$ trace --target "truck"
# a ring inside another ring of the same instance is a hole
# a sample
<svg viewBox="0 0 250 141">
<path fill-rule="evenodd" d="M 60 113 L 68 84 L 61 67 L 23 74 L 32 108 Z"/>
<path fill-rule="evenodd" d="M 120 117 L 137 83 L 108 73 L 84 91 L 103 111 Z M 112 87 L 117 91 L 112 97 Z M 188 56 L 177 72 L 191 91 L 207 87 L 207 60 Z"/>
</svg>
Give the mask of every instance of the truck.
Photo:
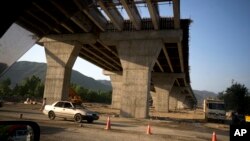
<svg viewBox="0 0 250 141">
<path fill-rule="evenodd" d="M 217 120 L 219 120 L 223 122 L 225 121 L 226 117 L 225 105 L 224 101 L 220 100 L 212 99 L 204 99 L 204 102 L 203 107 L 204 105 L 205 120 L 208 121 L 212 119 Z"/>
</svg>

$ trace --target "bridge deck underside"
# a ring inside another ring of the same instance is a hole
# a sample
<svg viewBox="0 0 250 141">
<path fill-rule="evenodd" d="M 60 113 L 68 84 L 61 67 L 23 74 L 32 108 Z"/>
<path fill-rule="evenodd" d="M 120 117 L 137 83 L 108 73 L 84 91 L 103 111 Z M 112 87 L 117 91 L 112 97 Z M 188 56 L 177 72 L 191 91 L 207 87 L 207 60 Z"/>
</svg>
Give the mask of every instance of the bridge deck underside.
<svg viewBox="0 0 250 141">
<path fill-rule="evenodd" d="M 142 31 L 164 30 L 171 29 L 182 29 L 183 32 L 182 43 L 165 43 L 165 47 L 161 51 L 155 64 L 152 71 L 154 72 L 177 73 L 185 73 L 185 78 L 177 78 L 174 85 L 186 87 L 190 83 L 189 68 L 189 47 L 188 43 L 189 37 L 189 26 L 191 21 L 188 19 L 180 19 L 180 7 L 179 0 L 136 0 L 132 1 L 128 0 L 99 0 L 95 1 L 89 0 L 44 0 L 40 1 L 36 0 L 31 0 L 32 4 L 26 9 L 16 21 L 16 23 L 39 36 L 39 37 L 43 37 L 47 35 L 73 34 L 80 33 L 92 33 L 97 36 L 101 33 L 105 32 Z M 79 56 L 84 59 L 106 70 L 115 71 L 122 71 L 121 63 L 115 46 L 109 46 L 105 44 L 100 40 L 98 40 L 92 44 L 82 44 L 82 47 Z M 159 6 L 160 2 L 164 2 L 173 6 L 173 17 L 160 17 Z M 142 17 L 136 6 L 138 4 L 143 4 L 147 6 L 151 18 L 140 18 Z M 118 6 L 125 10 L 130 20 L 126 20 L 121 14 L 118 9 Z"/>
</svg>

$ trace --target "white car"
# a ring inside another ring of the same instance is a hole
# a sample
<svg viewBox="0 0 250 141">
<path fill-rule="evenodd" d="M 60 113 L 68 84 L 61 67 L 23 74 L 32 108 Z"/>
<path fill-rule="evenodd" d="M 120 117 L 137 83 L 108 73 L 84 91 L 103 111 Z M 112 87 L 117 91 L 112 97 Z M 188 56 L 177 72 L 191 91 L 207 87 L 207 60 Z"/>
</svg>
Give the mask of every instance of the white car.
<svg viewBox="0 0 250 141">
<path fill-rule="evenodd" d="M 87 122 L 91 123 L 95 120 L 98 120 L 99 118 L 99 117 L 98 113 L 87 110 L 86 108 L 79 104 L 76 104 L 69 101 L 58 101 L 50 105 L 46 105 L 43 111 L 43 112 L 46 116 L 47 114 L 49 119 L 54 120 L 55 118 L 56 117 L 68 119 L 67 118 L 75 119 L 74 120 L 79 123 L 83 121 L 81 120 L 87 120 Z"/>
</svg>

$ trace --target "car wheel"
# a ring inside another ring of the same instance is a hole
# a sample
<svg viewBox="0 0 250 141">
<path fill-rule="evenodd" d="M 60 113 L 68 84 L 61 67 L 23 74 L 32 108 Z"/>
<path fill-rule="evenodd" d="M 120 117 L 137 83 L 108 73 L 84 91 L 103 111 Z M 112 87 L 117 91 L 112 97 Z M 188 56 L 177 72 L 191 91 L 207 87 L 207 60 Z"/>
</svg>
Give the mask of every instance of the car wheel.
<svg viewBox="0 0 250 141">
<path fill-rule="evenodd" d="M 82 117 L 81 114 L 77 114 L 74 116 L 75 122 L 80 123 L 82 121 Z"/>
<path fill-rule="evenodd" d="M 52 111 L 51 110 L 48 114 L 48 116 L 50 120 L 54 120 L 55 118 L 55 113 Z"/>
<path fill-rule="evenodd" d="M 89 123 L 93 123 L 93 119 L 88 119 L 87 122 Z"/>
</svg>

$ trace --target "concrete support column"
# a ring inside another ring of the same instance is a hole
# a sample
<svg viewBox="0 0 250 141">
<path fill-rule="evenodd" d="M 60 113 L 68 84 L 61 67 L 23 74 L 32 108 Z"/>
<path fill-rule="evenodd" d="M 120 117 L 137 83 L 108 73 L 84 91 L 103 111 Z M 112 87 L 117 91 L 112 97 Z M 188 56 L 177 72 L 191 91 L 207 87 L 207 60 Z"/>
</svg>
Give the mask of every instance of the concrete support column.
<svg viewBox="0 0 250 141">
<path fill-rule="evenodd" d="M 186 95 L 188 94 L 182 93 L 181 93 L 178 99 L 177 105 L 177 109 L 184 109 L 186 107 L 185 104 Z"/>
<path fill-rule="evenodd" d="M 179 95 L 180 97 L 181 89 L 178 87 L 173 87 L 171 90 L 169 98 L 169 110 L 173 111 L 177 110 L 177 106 Z"/>
<path fill-rule="evenodd" d="M 154 103 L 155 111 L 160 112 L 169 112 L 169 94 L 171 90 L 173 85 L 176 78 L 175 76 L 169 74 L 163 73 L 153 73 L 152 75 L 152 79 L 154 84 L 156 93 L 155 94 L 155 101 L 152 103 Z"/>
<path fill-rule="evenodd" d="M 184 102 L 184 108 L 192 108 L 193 106 L 191 103 L 190 97 L 187 97 L 186 95 Z"/>
<path fill-rule="evenodd" d="M 47 99 L 47 103 L 50 104 L 58 100 L 67 100 L 69 91 L 70 82 L 72 67 L 79 53 L 81 47 L 72 42 L 73 43 L 53 42 L 44 42 L 46 56 L 47 62 L 47 70 L 45 84 L 44 97 L 48 98 Z"/>
<path fill-rule="evenodd" d="M 113 108 L 120 109 L 121 107 L 121 103 L 122 87 L 122 72 L 117 72 L 103 71 L 103 74 L 106 75 L 110 76 L 111 83 L 112 87 L 112 103 L 111 107 Z"/>
<path fill-rule="evenodd" d="M 150 95 L 151 95 L 153 101 L 152 106 L 153 107 L 155 108 L 156 94 L 156 92 L 154 91 L 150 91 Z"/>
<path fill-rule="evenodd" d="M 161 40 L 130 40 L 128 41 L 119 41 L 117 48 L 119 56 L 123 69 L 122 83 L 123 83 L 122 91 L 121 106 L 120 115 L 124 117 L 147 118 L 148 116 L 149 105 L 148 101 L 150 89 L 151 71 L 154 64 L 160 52 L 164 45 Z"/>
</svg>

